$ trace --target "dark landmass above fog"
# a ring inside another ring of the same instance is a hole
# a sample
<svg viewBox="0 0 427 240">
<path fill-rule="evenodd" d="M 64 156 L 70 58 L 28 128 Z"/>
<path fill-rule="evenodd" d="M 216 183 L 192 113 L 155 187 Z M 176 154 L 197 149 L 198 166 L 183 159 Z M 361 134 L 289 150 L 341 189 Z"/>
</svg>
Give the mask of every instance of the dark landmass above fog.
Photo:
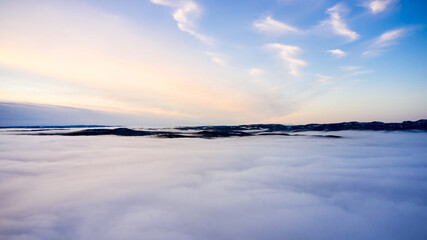
<svg viewBox="0 0 427 240">
<path fill-rule="evenodd" d="M 77 131 L 62 133 L 39 133 L 39 135 L 53 135 L 76 136 L 90 136 L 105 135 L 128 136 L 153 136 L 163 138 L 213 138 L 236 137 L 258 136 L 265 135 L 294 136 L 305 136 L 297 133 L 311 131 L 328 132 L 348 130 L 369 131 L 401 131 L 418 130 L 427 131 L 427 120 L 423 120 L 414 121 L 405 121 L 401 123 L 365 122 L 349 122 L 325 124 L 288 125 L 274 124 L 258 124 L 231 126 L 208 126 L 186 127 L 177 127 L 173 129 L 152 128 L 144 130 L 131 129 L 127 128 L 90 128 Z M 341 136 L 333 135 L 311 135 L 309 136 L 320 137 L 338 138 Z"/>
<path fill-rule="evenodd" d="M 181 127 L 175 128 L 181 130 L 214 130 L 233 131 L 256 130 L 262 130 L 272 132 L 282 131 L 285 132 L 292 132 L 315 131 L 331 131 L 354 130 L 384 130 L 388 131 L 405 130 L 427 130 L 427 119 L 422 119 L 417 121 L 405 121 L 401 123 L 385 123 L 376 121 L 372 122 L 344 122 L 340 123 L 320 124 L 293 125 L 271 124 L 253 124 L 249 125 L 227 126 L 210 126 L 188 127 Z"/>
</svg>

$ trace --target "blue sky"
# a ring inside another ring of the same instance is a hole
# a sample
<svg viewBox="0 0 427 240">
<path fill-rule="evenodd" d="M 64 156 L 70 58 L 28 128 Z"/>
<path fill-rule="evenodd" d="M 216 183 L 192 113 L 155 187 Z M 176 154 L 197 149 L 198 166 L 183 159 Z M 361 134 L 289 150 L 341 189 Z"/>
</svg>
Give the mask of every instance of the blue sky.
<svg viewBox="0 0 427 240">
<path fill-rule="evenodd" d="M 129 116 L 132 124 L 155 125 L 156 119 L 169 125 L 179 124 L 229 124 L 263 122 L 294 123 L 379 120 L 384 121 L 414 120 L 427 117 L 427 73 L 426 66 L 427 47 L 426 17 L 422 15 L 427 11 L 426 1 L 370 0 L 351 1 L 305 0 L 220 1 L 198 0 L 60 1 L 1 1 L 0 32 L 0 102 L 64 106 Z M 106 121 L 100 118 L 98 123 L 102 124 Z"/>
</svg>

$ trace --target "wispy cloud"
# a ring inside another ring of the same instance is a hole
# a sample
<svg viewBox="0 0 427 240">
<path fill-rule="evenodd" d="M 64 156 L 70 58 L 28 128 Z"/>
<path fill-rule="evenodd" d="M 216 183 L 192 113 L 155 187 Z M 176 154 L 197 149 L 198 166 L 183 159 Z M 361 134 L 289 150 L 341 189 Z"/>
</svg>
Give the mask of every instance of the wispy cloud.
<svg viewBox="0 0 427 240">
<path fill-rule="evenodd" d="M 323 85 L 325 85 L 331 83 L 331 82 L 334 78 L 330 76 L 319 74 L 314 75 L 316 76 L 318 80 L 317 79 L 318 83 L 319 83 Z"/>
<path fill-rule="evenodd" d="M 284 34 L 290 32 L 298 32 L 300 31 L 296 28 L 285 23 L 278 21 L 274 19 L 270 16 L 266 17 L 266 18 L 258 20 L 253 23 L 254 28 L 259 32 L 275 35 L 279 35 Z"/>
<path fill-rule="evenodd" d="M 373 14 L 376 14 L 384 11 L 391 2 L 392 4 L 392 0 L 375 0 L 373 1 L 369 1 L 364 4 L 364 6 L 370 10 Z"/>
<path fill-rule="evenodd" d="M 205 52 L 205 54 L 209 56 L 213 62 L 223 66 L 225 65 L 225 61 L 222 55 L 217 53 L 209 52 Z"/>
<path fill-rule="evenodd" d="M 331 16 L 328 20 L 322 22 L 323 27 L 324 26 L 330 26 L 335 34 L 347 37 L 348 38 L 352 41 L 357 39 L 359 38 L 359 34 L 354 31 L 350 30 L 345 22 L 342 18 L 341 16 L 343 11 L 344 11 L 344 7 L 342 4 L 338 3 L 332 7 L 325 12 Z"/>
<path fill-rule="evenodd" d="M 285 45 L 277 43 L 272 43 L 264 45 L 269 49 L 274 50 L 278 52 L 278 56 L 288 65 L 289 70 L 289 74 L 296 76 L 299 75 L 299 68 L 306 65 L 306 62 L 302 60 L 295 58 L 294 56 L 299 54 L 301 51 L 300 47 L 289 45 Z"/>
<path fill-rule="evenodd" d="M 358 66 L 340 66 L 339 69 L 344 72 L 342 76 L 343 78 L 347 78 L 357 76 L 364 74 L 372 73 L 372 71 L 370 70 L 366 70 L 362 68 L 364 67 Z"/>
<path fill-rule="evenodd" d="M 175 1 L 171 0 L 150 0 L 152 3 L 173 8 L 174 10 L 173 17 L 177 23 L 178 28 L 182 31 L 190 34 L 206 44 L 211 45 L 215 42 L 212 38 L 199 33 L 195 29 L 195 21 L 201 15 L 202 11 L 201 7 L 195 2 L 190 0 Z"/>
<path fill-rule="evenodd" d="M 340 66 L 339 68 L 344 71 L 353 71 L 361 69 L 361 67 L 359 66 Z"/>
<path fill-rule="evenodd" d="M 264 70 L 259 68 L 252 68 L 251 70 L 250 68 L 249 74 L 252 76 L 256 76 L 260 75 L 264 73 Z"/>
<path fill-rule="evenodd" d="M 342 76 L 345 78 L 367 74 L 373 72 L 370 70 L 365 70 L 360 66 L 340 66 L 339 68 L 346 73 Z"/>
<path fill-rule="evenodd" d="M 376 40 L 375 45 L 379 46 L 383 46 L 383 47 L 391 45 L 395 43 L 394 39 L 395 40 L 401 37 L 405 34 L 406 30 L 405 28 L 398 28 L 400 29 L 396 29 L 388 31 L 384 33 Z"/>
<path fill-rule="evenodd" d="M 343 51 L 339 49 L 334 49 L 326 51 L 332 54 L 332 55 L 340 58 L 346 56 L 346 53 Z"/>
<path fill-rule="evenodd" d="M 364 52 L 363 55 L 367 56 L 372 55 L 378 55 L 381 51 L 383 49 L 389 46 L 396 44 L 398 39 L 402 37 L 407 33 L 408 29 L 406 28 L 399 28 L 397 29 L 396 29 L 385 32 L 375 39 L 374 43 L 371 45 L 370 49 Z"/>
<path fill-rule="evenodd" d="M 372 71 L 370 70 L 362 70 L 358 71 L 354 71 L 349 73 L 343 76 L 346 77 L 351 77 L 367 74 L 372 73 Z"/>
</svg>

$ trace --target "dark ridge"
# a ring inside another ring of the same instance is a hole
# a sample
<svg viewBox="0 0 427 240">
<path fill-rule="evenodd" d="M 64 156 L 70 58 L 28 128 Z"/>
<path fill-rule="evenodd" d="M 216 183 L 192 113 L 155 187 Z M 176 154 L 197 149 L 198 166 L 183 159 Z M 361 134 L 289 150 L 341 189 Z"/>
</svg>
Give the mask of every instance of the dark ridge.
<svg viewBox="0 0 427 240">
<path fill-rule="evenodd" d="M 372 130 L 376 131 L 380 130 L 385 131 L 410 130 L 427 130 L 427 120 L 424 119 L 416 121 L 405 121 L 401 123 L 385 123 L 376 121 L 372 122 L 362 123 L 364 122 L 346 122 L 342 123 L 322 124 L 313 124 L 303 125 L 291 126 L 290 131 L 330 131 L 353 130 Z"/>
<path fill-rule="evenodd" d="M 128 136 L 142 136 L 155 135 L 157 132 L 146 131 L 134 130 L 126 128 L 118 128 L 114 129 L 87 129 L 79 131 L 66 133 L 61 133 L 58 135 L 73 136 L 88 136 L 107 135 Z"/>
<path fill-rule="evenodd" d="M 285 125 L 277 124 L 253 124 L 249 125 L 227 126 L 207 126 L 185 127 L 177 127 L 174 129 L 187 131 L 190 130 L 199 130 L 214 131 L 212 130 L 219 131 L 240 131 L 251 130 L 255 130 L 266 131 L 264 130 L 273 131 L 288 131 L 290 127 Z"/>
<path fill-rule="evenodd" d="M 314 137 L 330 138 L 342 138 L 342 136 L 332 135 L 311 135 Z"/>
<path fill-rule="evenodd" d="M 234 131 L 201 131 L 191 134 L 179 132 L 179 133 L 174 132 L 160 131 L 148 131 L 136 130 L 125 128 L 118 128 L 114 129 L 87 129 L 79 131 L 74 132 L 62 133 L 46 133 L 40 135 L 53 135 L 76 136 L 94 136 L 105 135 L 128 136 L 154 136 L 162 138 L 218 138 L 222 137 L 243 136 L 252 136 L 252 134 L 244 132 Z"/>
<path fill-rule="evenodd" d="M 182 134 L 166 133 L 164 134 L 160 134 L 156 135 L 156 137 L 161 138 L 198 138 L 197 136 Z"/>
<path fill-rule="evenodd" d="M 348 130 L 390 131 L 397 131 L 418 130 L 427 131 L 427 120 L 423 120 L 414 121 L 407 121 L 400 123 L 369 122 L 365 123 L 361 122 L 349 122 L 325 124 L 294 125 L 290 126 L 277 124 L 261 124 L 230 126 L 210 126 L 188 127 L 179 127 L 172 131 L 161 131 L 161 129 L 141 130 L 135 130 L 127 128 L 91 128 L 78 131 L 62 133 L 40 133 L 37 135 L 53 135 L 76 136 L 93 136 L 104 135 L 127 136 L 152 136 L 162 138 L 205 138 L 209 139 L 214 138 L 239 137 L 271 135 L 284 136 L 310 136 L 295 133 L 307 131 L 317 131 L 324 132 Z M 340 138 L 340 136 L 332 135 L 310 135 L 313 137 Z"/>
<path fill-rule="evenodd" d="M 256 135 L 273 136 L 294 136 L 290 134 L 289 133 L 277 132 L 276 132 L 263 132 Z"/>
<path fill-rule="evenodd" d="M 240 137 L 249 136 L 253 136 L 253 134 L 245 132 L 237 131 L 230 131 L 221 129 L 220 131 L 216 130 L 206 130 L 198 132 L 194 135 L 200 136 L 198 137 L 209 138 L 228 137 L 236 136 Z"/>
<path fill-rule="evenodd" d="M 210 130 L 231 131 L 235 131 L 256 130 L 266 132 L 289 132 L 312 131 L 331 131 L 354 130 L 375 130 L 373 131 L 382 130 L 388 131 L 409 130 L 427 130 L 427 119 L 422 119 L 417 121 L 405 121 L 401 123 L 387 123 L 375 121 L 373 122 L 345 122 L 341 123 L 319 124 L 293 125 L 269 124 L 252 124 L 248 125 L 228 126 L 208 126 L 186 127 L 178 127 L 174 129 L 181 130 Z"/>
</svg>

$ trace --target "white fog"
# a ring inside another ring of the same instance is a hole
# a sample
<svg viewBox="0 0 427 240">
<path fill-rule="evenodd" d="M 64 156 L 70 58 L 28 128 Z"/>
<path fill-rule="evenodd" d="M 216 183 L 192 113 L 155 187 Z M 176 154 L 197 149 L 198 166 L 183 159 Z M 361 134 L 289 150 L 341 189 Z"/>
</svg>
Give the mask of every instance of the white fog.
<svg viewBox="0 0 427 240">
<path fill-rule="evenodd" d="M 339 139 L 304 136 L 265 136 L 213 139 L 161 139 L 149 137 L 86 136 L 33 136 L 0 134 L 0 239 L 14 240 L 135 239 L 160 240 L 245 239 L 329 239 L 427 239 L 427 132 L 373 132 L 343 131 L 334 133 L 344 137 Z"/>
</svg>

